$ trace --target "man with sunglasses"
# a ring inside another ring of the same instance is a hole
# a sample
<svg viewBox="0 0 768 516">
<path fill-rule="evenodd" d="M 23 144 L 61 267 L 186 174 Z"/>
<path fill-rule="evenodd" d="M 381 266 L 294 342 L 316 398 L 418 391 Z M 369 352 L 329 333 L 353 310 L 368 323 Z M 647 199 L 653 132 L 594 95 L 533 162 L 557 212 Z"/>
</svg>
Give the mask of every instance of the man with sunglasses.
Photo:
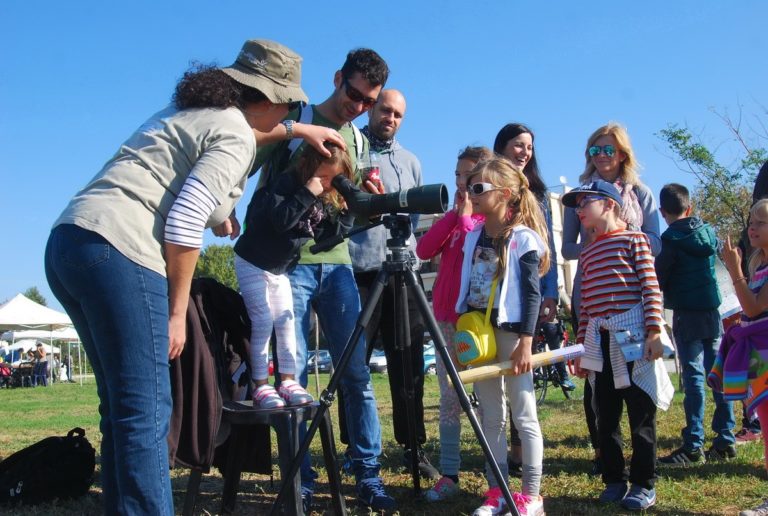
<svg viewBox="0 0 768 516">
<path fill-rule="evenodd" d="M 350 51 L 342 68 L 334 73 L 334 90 L 324 102 L 293 110 L 276 129 L 260 138 L 255 168 L 262 167 L 259 188 L 269 185 L 282 173 L 286 172 L 311 138 L 344 143 L 354 165 L 360 156 L 369 152 L 369 142 L 351 122 L 373 106 L 388 77 L 388 67 L 384 60 L 373 50 L 363 48 Z M 288 274 L 292 289 L 297 345 L 296 367 L 301 385 L 307 387 L 307 344 L 310 339 L 310 306 L 315 309 L 321 327 L 328 343 L 333 362 L 337 364 L 360 313 L 360 300 L 352 269 L 349 251 L 346 241 L 328 251 L 312 255 L 308 248 L 315 243 L 311 239 L 302 249 L 299 264 Z M 351 356 L 340 384 L 349 435 L 352 469 L 356 478 L 358 500 L 375 510 L 393 510 L 396 501 L 386 493 L 380 475 L 381 432 L 377 408 L 366 360 L 366 345 L 361 339 Z M 302 497 L 305 514 L 310 511 L 316 473 L 312 468 L 307 454 L 301 467 Z M 362 186 L 373 193 L 381 193 L 375 184 L 364 182 Z M 294 139 L 294 133 L 299 127 L 304 140 Z M 275 378 L 279 377 L 279 365 L 276 360 Z M 308 136 L 310 126 L 316 129 Z M 302 439 L 306 429 L 302 424 Z"/>
<path fill-rule="evenodd" d="M 423 346 L 425 326 L 414 292 L 408 291 L 410 350 L 409 356 L 414 379 L 415 422 L 408 420 L 404 379 L 404 365 L 402 352 L 395 345 L 397 326 L 400 322 L 395 313 L 396 286 L 394 276 L 386 286 L 373 311 L 365 331 L 369 359 L 378 335 L 385 351 L 393 409 L 393 424 L 396 441 L 404 448 L 403 465 L 407 467 L 411 466 L 411 453 L 417 453 L 419 471 L 422 476 L 435 480 L 441 477 L 438 471 L 430 463 L 421 447 L 426 441 L 423 404 L 424 370 Z M 368 113 L 369 123 L 362 131 L 370 141 L 371 148 L 380 155 L 380 179 L 386 192 L 402 191 L 422 185 L 421 165 L 416 156 L 402 147 L 395 137 L 403 121 L 406 110 L 406 100 L 400 91 L 390 89 L 381 91 L 377 102 Z M 379 226 L 351 237 L 349 244 L 355 276 L 362 302 L 366 301 L 387 253 L 387 243 L 390 233 L 385 227 Z M 416 450 L 410 450 L 408 424 L 415 425 L 417 442 Z M 412 228 L 416 227 L 419 217 L 417 213 L 411 217 Z M 415 253 L 415 237 L 410 236 L 409 247 Z M 418 262 L 414 259 L 413 268 L 418 272 Z M 345 437 L 342 430 L 342 443 Z"/>
</svg>

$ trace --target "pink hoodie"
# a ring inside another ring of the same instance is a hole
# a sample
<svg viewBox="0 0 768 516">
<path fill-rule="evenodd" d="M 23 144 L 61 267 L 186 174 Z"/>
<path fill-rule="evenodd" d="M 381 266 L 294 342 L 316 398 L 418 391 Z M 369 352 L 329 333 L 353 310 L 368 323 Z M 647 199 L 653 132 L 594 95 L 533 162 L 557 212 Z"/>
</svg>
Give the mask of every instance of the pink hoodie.
<svg viewBox="0 0 768 516">
<path fill-rule="evenodd" d="M 463 246 L 466 235 L 474 228 L 477 223 L 484 221 L 484 216 L 477 214 L 459 217 L 456 210 L 452 210 L 434 224 L 419 240 L 416 247 L 416 255 L 424 261 L 442 253 L 436 280 L 433 287 L 433 309 L 435 317 L 438 321 L 456 323 L 458 316 L 455 309 L 460 287 L 462 262 L 463 262 Z"/>
</svg>

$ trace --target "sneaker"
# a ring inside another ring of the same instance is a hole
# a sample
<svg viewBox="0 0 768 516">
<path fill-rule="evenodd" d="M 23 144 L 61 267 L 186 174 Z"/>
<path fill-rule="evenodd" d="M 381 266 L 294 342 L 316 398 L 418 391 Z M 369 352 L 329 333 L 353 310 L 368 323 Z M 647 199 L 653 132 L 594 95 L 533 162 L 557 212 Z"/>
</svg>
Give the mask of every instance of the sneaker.
<svg viewBox="0 0 768 516">
<path fill-rule="evenodd" d="M 268 409 L 284 407 L 285 403 L 284 401 L 272 385 L 264 384 L 257 388 L 253 395 L 253 400 L 254 408 Z"/>
<path fill-rule="evenodd" d="M 383 483 L 380 477 L 372 477 L 361 480 L 358 484 L 356 488 L 358 500 L 375 511 L 395 509 L 396 503 L 394 499 L 386 493 Z"/>
<path fill-rule="evenodd" d="M 423 477 L 433 480 L 437 480 L 441 478 L 439 471 L 431 464 L 423 449 L 418 448 L 417 452 L 419 473 Z M 403 463 L 405 468 L 410 472 L 411 462 L 411 451 L 405 448 L 403 456 Z"/>
<path fill-rule="evenodd" d="M 446 476 L 442 476 L 440 480 L 435 485 L 433 488 L 426 492 L 425 497 L 427 501 L 432 502 L 442 501 L 457 495 L 460 491 L 457 483 L 456 483 L 450 478 Z"/>
<path fill-rule="evenodd" d="M 294 406 L 307 404 L 314 401 L 313 397 L 297 382 L 294 380 L 285 380 L 281 382 L 278 390 L 279 394 L 289 406 Z"/>
<path fill-rule="evenodd" d="M 302 506 L 304 514 L 310 514 L 312 503 L 313 490 L 305 485 L 301 485 L 301 496 Z"/>
<path fill-rule="evenodd" d="M 657 462 L 659 467 L 684 467 L 696 464 L 702 464 L 706 463 L 706 458 L 700 447 L 691 451 L 686 451 L 684 447 L 680 447 L 667 456 L 660 458 Z"/>
<path fill-rule="evenodd" d="M 506 506 L 506 502 L 499 487 L 495 487 L 488 490 L 484 493 L 484 503 L 473 512 L 473 516 L 494 516 L 498 515 L 509 514 Z"/>
<path fill-rule="evenodd" d="M 573 391 L 576 389 L 576 385 L 568 378 L 567 378 L 561 382 L 561 388 L 567 391 Z"/>
<path fill-rule="evenodd" d="M 514 501 L 518 512 L 521 516 L 538 516 L 544 514 L 543 505 L 543 499 L 540 495 L 534 497 L 515 492 L 512 495 Z"/>
<path fill-rule="evenodd" d="M 741 511 L 738 516 L 768 516 L 768 499 L 765 499 L 762 504 L 753 509 Z"/>
<path fill-rule="evenodd" d="M 637 485 L 633 484 L 627 494 L 621 502 L 621 506 L 626 509 L 632 511 L 641 511 L 647 509 L 656 504 L 656 496 L 655 489 L 648 490 Z"/>
<path fill-rule="evenodd" d="M 599 503 L 617 503 L 623 500 L 627 492 L 627 484 L 623 482 L 619 483 L 608 483 L 599 497 Z"/>
<path fill-rule="evenodd" d="M 761 440 L 761 433 L 752 430 L 747 428 L 742 428 L 735 436 L 735 444 L 738 445 L 746 444 L 752 442 Z"/>
<path fill-rule="evenodd" d="M 706 453 L 706 460 L 713 462 L 728 461 L 736 457 L 736 449 L 735 445 L 728 445 L 723 448 L 718 448 L 713 445 Z"/>
</svg>

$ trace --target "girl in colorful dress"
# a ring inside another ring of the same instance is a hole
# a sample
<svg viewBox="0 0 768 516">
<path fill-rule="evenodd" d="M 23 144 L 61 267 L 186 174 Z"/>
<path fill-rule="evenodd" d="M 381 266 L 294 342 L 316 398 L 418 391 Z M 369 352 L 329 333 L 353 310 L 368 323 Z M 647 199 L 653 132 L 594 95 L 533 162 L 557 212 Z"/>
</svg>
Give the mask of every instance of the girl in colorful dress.
<svg viewBox="0 0 768 516">
<path fill-rule="evenodd" d="M 768 289 L 766 285 L 768 281 L 768 199 L 760 199 L 751 207 L 748 234 L 750 246 L 755 249 L 750 258 L 748 267 L 749 277 L 742 275 L 741 255 L 737 246 L 731 244 L 729 237 L 723 249 L 723 259 L 731 277 L 735 291 L 743 312 L 741 323 L 730 327 L 724 336 L 712 370 L 708 378 L 708 383 L 713 389 L 724 392 L 724 397 L 729 400 L 744 399 L 748 413 L 757 413 L 763 429 L 766 467 L 768 470 L 768 434 L 765 430 L 768 419 Z M 740 516 L 768 516 L 768 498 L 754 509 L 742 511 Z"/>
</svg>

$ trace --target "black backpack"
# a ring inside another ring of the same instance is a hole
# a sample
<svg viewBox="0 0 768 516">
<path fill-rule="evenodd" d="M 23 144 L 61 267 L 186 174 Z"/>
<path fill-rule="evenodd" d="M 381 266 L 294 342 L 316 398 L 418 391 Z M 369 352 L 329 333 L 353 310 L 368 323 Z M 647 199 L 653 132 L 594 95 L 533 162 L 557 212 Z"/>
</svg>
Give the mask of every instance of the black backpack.
<svg viewBox="0 0 768 516">
<path fill-rule="evenodd" d="M 94 480 L 95 458 L 95 450 L 85 436 L 85 431 L 81 428 L 73 428 L 65 437 L 59 436 L 48 437 L 11 455 L 0 463 L 0 503 L 19 503 L 31 505 L 55 499 L 75 498 L 87 493 Z"/>
</svg>

